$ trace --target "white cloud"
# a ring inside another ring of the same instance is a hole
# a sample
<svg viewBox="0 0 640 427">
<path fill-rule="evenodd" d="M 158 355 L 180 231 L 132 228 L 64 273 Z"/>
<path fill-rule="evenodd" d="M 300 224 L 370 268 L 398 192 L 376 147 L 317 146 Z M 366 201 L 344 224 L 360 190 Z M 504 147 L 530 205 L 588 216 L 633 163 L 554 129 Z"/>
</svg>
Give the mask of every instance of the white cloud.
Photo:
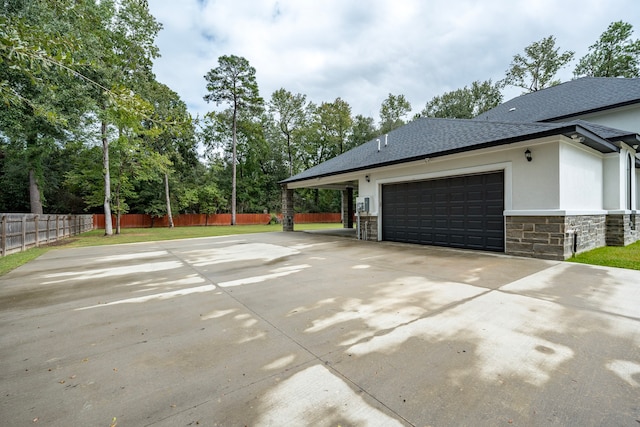
<svg viewBox="0 0 640 427">
<path fill-rule="evenodd" d="M 218 56 L 232 54 L 245 57 L 256 69 L 261 94 L 266 100 L 279 88 L 306 94 L 309 100 L 318 103 L 341 97 L 351 104 L 354 114 L 362 114 L 378 118 L 380 105 L 389 93 L 404 94 L 417 112 L 434 96 L 468 85 L 474 80 L 501 79 L 513 56 L 523 51 L 524 47 L 549 35 L 554 35 L 561 50 L 574 50 L 580 58 L 612 21 L 623 20 L 636 28 L 635 37 L 640 39 L 640 4 L 633 0 L 571 0 L 560 2 L 554 0 L 528 1 L 496 0 L 480 2 L 469 0 L 437 0 L 426 2 L 415 0 L 376 0 L 365 2 L 350 0 L 303 1 L 221 0 L 187 0 L 180 2 L 165 0 L 151 0 L 151 12 L 164 26 L 157 41 L 162 57 L 157 60 L 154 69 L 159 80 L 180 94 L 193 114 L 202 114 L 215 108 L 202 99 L 206 92 L 203 74 L 217 66 Z M 571 79 L 573 64 L 560 73 L 563 80 Z M 509 98 L 518 94 L 519 90 L 511 90 L 504 94 Z"/>
</svg>

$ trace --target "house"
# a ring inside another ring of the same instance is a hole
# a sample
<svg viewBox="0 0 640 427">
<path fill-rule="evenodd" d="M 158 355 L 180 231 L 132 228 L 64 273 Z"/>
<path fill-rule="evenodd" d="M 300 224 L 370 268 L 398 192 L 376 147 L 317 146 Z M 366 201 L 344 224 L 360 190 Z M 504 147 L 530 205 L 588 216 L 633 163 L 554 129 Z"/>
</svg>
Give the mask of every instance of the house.
<svg viewBox="0 0 640 427">
<path fill-rule="evenodd" d="M 421 118 L 283 181 L 284 230 L 292 230 L 293 192 L 298 188 L 333 188 L 343 191 L 345 227 L 352 227 L 353 195 L 357 190 L 359 238 L 494 251 L 513 255 L 562 260 L 575 254 L 606 245 L 626 245 L 640 239 L 640 220 L 637 214 L 640 195 L 640 158 L 638 154 L 640 127 L 640 79 L 604 78 L 582 78 L 515 98 L 471 120 Z"/>
</svg>

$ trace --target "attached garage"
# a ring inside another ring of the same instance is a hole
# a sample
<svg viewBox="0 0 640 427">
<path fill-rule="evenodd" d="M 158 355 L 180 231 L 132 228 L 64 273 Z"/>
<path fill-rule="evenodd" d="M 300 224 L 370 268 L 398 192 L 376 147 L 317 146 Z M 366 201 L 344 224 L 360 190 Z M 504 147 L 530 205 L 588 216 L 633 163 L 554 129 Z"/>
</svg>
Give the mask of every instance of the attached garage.
<svg viewBox="0 0 640 427">
<path fill-rule="evenodd" d="M 354 195 L 359 209 L 356 238 L 373 241 L 388 241 L 498 252 L 513 255 L 565 261 L 576 254 L 607 245 L 626 245 L 640 240 L 640 148 L 640 79 L 585 77 L 512 99 L 472 119 L 453 119 L 421 117 L 283 181 L 283 214 L 292 219 L 294 191 L 298 189 L 318 188 L 342 191 L 343 227 L 349 228 Z M 283 220 L 283 231 L 294 231 L 293 223 Z"/>
<path fill-rule="evenodd" d="M 504 252 L 504 172 L 500 171 L 488 173 L 410 182 L 388 184 L 382 185 L 382 240 L 411 243 Z"/>
</svg>

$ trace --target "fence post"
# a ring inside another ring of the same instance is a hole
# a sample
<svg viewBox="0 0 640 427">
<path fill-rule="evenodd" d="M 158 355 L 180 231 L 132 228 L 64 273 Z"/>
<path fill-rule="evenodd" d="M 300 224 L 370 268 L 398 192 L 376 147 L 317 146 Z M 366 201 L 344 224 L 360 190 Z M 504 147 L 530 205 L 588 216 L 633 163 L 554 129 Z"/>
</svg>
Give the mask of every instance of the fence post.
<svg viewBox="0 0 640 427">
<path fill-rule="evenodd" d="M 6 255 L 7 240 L 7 220 L 6 215 L 2 215 L 0 219 L 0 230 L 1 228 L 0 235 L 1 233 L 0 242 L 0 248 L 2 253 L 2 257 Z"/>
<path fill-rule="evenodd" d="M 21 250 L 24 251 L 26 250 L 26 215 L 23 215 L 21 221 L 21 239 L 22 237 L 21 246 Z"/>
<path fill-rule="evenodd" d="M 35 215 L 34 217 L 34 221 L 35 239 L 35 247 L 38 247 L 39 245 L 39 215 Z"/>
</svg>

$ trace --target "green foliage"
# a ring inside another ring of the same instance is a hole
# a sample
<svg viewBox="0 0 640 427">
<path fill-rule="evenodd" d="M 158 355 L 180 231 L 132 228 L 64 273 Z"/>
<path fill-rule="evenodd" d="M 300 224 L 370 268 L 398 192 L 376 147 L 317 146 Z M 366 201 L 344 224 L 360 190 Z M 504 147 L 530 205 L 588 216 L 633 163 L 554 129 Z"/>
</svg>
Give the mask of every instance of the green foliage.
<svg viewBox="0 0 640 427">
<path fill-rule="evenodd" d="M 300 171 L 300 163 L 297 154 L 301 149 L 302 144 L 301 131 L 308 122 L 306 96 L 301 94 L 293 94 L 283 88 L 274 92 L 268 105 L 268 109 L 274 124 L 274 128 L 278 130 L 272 134 L 274 142 L 283 139 L 282 144 L 285 151 L 286 149 L 286 160 L 288 167 L 290 176 Z"/>
<path fill-rule="evenodd" d="M 491 80 L 482 82 L 478 81 L 474 81 L 469 89 L 466 85 L 464 88 L 445 93 L 441 96 L 437 96 L 427 103 L 421 114 L 425 117 L 470 119 L 478 115 L 499 105 L 502 101 L 502 97 L 499 84 L 492 84 Z"/>
<path fill-rule="evenodd" d="M 380 113 L 380 133 L 384 134 L 405 124 L 404 118 L 411 110 L 411 105 L 402 94 L 400 95 L 394 95 L 389 92 L 389 96 L 382 102 Z"/>
<path fill-rule="evenodd" d="M 640 77 L 640 40 L 632 40 L 633 29 L 631 24 L 626 23 L 622 21 L 618 21 L 610 24 L 606 31 L 601 35 L 598 41 L 589 47 L 589 53 L 580 59 L 573 74 L 577 77 L 585 76 L 598 77 L 624 77 L 629 78 Z"/>
<path fill-rule="evenodd" d="M 0 4 L 0 71 L 0 102 L 13 108 L 27 108 L 41 119 L 53 123 L 65 120 L 45 101 L 56 96 L 57 88 L 55 78 L 75 63 L 74 53 L 79 44 L 72 29 L 74 21 L 82 9 L 69 0 L 34 0 L 29 2 L 7 1 Z M 36 99 L 31 92 L 35 85 L 45 95 Z"/>
<path fill-rule="evenodd" d="M 237 121 L 236 144 L 236 166 L 238 175 L 237 190 L 238 203 L 237 207 L 239 212 L 261 212 L 266 209 L 270 210 L 279 207 L 280 193 L 278 182 L 288 176 L 282 147 L 267 140 L 265 130 L 269 129 L 267 117 L 253 117 L 245 113 L 240 115 Z M 216 180 L 217 187 L 223 194 L 228 195 L 232 193 L 231 182 L 233 155 L 232 134 L 230 117 L 234 113 L 229 109 L 219 113 L 209 113 L 204 121 L 202 134 L 206 135 L 208 145 L 217 151 L 216 155 L 210 157 L 210 166 L 216 170 Z"/>
<path fill-rule="evenodd" d="M 227 202 L 218 187 L 214 184 L 208 184 L 197 188 L 190 188 L 184 192 L 179 202 L 181 211 L 192 213 L 211 214 L 215 214 L 221 211 L 226 206 Z"/>
<path fill-rule="evenodd" d="M 218 67 L 210 70 L 204 77 L 207 82 L 206 88 L 209 93 L 203 97 L 208 102 L 214 102 L 218 105 L 223 103 L 231 106 L 234 111 L 259 109 L 263 102 L 259 95 L 258 87 L 255 75 L 256 71 L 245 58 L 232 55 L 224 55 L 218 58 Z"/>
<path fill-rule="evenodd" d="M 74 194 L 78 194 L 84 201 L 88 208 L 101 206 L 104 199 L 104 194 L 102 164 L 102 152 L 101 148 L 97 146 L 92 146 L 80 151 L 73 159 L 69 169 L 65 175 L 65 183 L 71 190 Z"/>
<path fill-rule="evenodd" d="M 377 135 L 377 129 L 375 128 L 374 119 L 371 117 L 366 117 L 362 115 L 356 115 L 353 120 L 353 125 L 351 133 L 349 137 L 347 149 L 351 149 L 371 140 Z"/>
<path fill-rule="evenodd" d="M 330 212 L 341 212 L 341 194 L 339 191 L 313 188 L 309 188 L 305 189 L 298 189 L 294 195 L 294 204 L 297 212 L 309 212 L 313 213 Z"/>
<path fill-rule="evenodd" d="M 29 212 L 28 184 L 28 171 L 26 155 L 25 151 L 9 144 L 0 139 L 0 189 L 0 212 Z"/>
<path fill-rule="evenodd" d="M 349 135 L 352 127 L 351 108 L 348 103 L 340 98 L 335 99 L 332 103 L 324 102 L 317 108 L 315 116 L 319 132 L 318 137 L 320 152 L 316 161 L 316 164 L 336 156 L 345 152 Z"/>
<path fill-rule="evenodd" d="M 212 101 L 218 104 L 225 103 L 230 105 L 231 115 L 232 143 L 232 158 L 231 162 L 232 172 L 231 209 L 233 226 L 236 222 L 237 178 L 236 166 L 237 160 L 237 131 L 238 119 L 241 114 L 254 116 L 262 111 L 263 101 L 260 97 L 254 69 L 245 58 L 231 55 L 229 56 L 221 56 L 218 60 L 218 67 L 209 71 L 204 77 L 207 82 L 206 86 L 209 93 L 203 97 L 208 102 Z"/>
<path fill-rule="evenodd" d="M 560 53 L 560 48 L 555 47 L 555 36 L 549 36 L 539 41 L 533 43 L 525 48 L 525 55 L 515 54 L 509 68 L 506 73 L 506 77 L 500 82 L 503 87 L 508 85 L 519 87 L 524 89 L 528 92 L 533 92 L 541 89 L 559 84 L 560 80 L 555 80 L 555 76 L 560 69 L 564 67 L 573 59 L 574 51 L 567 51 Z"/>
</svg>

